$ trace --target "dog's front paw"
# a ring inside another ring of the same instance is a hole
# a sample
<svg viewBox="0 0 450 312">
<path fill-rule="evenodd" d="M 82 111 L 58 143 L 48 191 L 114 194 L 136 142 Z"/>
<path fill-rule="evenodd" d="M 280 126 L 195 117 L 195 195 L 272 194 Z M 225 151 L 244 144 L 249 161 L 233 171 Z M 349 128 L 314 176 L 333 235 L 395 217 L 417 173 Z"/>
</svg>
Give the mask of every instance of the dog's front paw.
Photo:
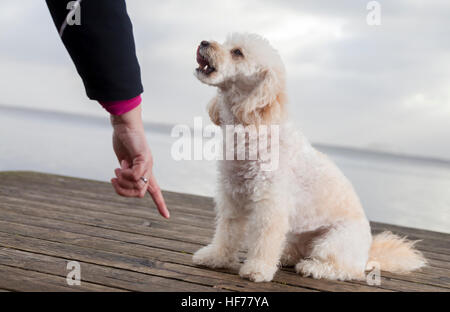
<svg viewBox="0 0 450 312">
<path fill-rule="evenodd" d="M 233 268 L 235 261 L 236 263 L 235 259 L 232 255 L 228 255 L 219 247 L 211 244 L 202 248 L 196 252 L 193 256 L 193 262 L 198 265 L 206 266 L 212 268 Z"/>
<path fill-rule="evenodd" d="M 241 268 L 239 272 L 240 276 L 254 282 L 270 282 L 273 278 L 277 270 L 277 265 L 271 265 L 267 264 L 262 261 L 247 261 Z"/>
</svg>

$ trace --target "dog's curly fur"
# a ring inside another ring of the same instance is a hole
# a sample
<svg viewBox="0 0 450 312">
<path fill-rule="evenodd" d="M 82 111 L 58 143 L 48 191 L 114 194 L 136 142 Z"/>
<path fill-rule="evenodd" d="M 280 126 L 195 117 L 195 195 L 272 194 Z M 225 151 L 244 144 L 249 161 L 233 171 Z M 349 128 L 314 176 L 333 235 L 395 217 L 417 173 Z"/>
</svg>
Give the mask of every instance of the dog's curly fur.
<svg viewBox="0 0 450 312">
<path fill-rule="evenodd" d="M 305 137 L 288 122 L 286 116 L 285 69 L 279 55 L 262 36 L 251 34 L 232 34 L 223 45 L 213 41 L 201 46 L 198 52 L 202 60 L 201 67 L 207 62 L 214 72 L 204 72 L 200 67 L 196 72 L 197 78 L 204 83 L 218 87 L 218 92 L 209 105 L 209 113 L 212 121 L 219 126 L 232 125 L 254 125 L 258 129 L 263 125 L 279 125 L 279 144 L 273 148 L 279 148 L 279 167 L 272 171 L 260 170 L 264 160 L 219 160 L 219 190 L 216 199 L 217 225 L 212 243 L 196 252 L 193 258 L 194 263 L 211 267 L 233 267 L 238 263 L 237 254 L 243 241 L 248 249 L 247 259 L 240 269 L 239 275 L 256 282 L 271 281 L 279 265 L 294 265 L 298 273 L 316 278 L 347 280 L 364 278 L 367 262 L 377 261 L 382 269 L 394 272 L 408 272 L 424 266 L 426 261 L 422 254 L 413 248 L 414 244 L 389 233 L 383 233 L 372 238 L 370 226 L 356 194 L 351 184 L 332 161 L 312 147 Z"/>
</svg>

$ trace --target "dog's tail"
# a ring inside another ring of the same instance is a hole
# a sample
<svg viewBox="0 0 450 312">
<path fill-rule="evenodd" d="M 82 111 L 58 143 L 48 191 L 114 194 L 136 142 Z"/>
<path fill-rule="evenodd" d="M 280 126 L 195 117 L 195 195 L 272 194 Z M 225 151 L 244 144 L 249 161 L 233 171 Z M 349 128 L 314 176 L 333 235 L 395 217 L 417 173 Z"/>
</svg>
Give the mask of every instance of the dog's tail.
<svg viewBox="0 0 450 312">
<path fill-rule="evenodd" d="M 427 261 L 421 252 L 414 248 L 414 245 L 419 241 L 411 241 L 393 234 L 393 233 L 386 231 L 374 236 L 369 255 L 369 261 L 367 266 L 367 270 L 371 270 L 373 267 L 373 263 L 378 263 L 380 270 L 396 273 L 407 273 L 418 269 L 426 265 Z"/>
</svg>

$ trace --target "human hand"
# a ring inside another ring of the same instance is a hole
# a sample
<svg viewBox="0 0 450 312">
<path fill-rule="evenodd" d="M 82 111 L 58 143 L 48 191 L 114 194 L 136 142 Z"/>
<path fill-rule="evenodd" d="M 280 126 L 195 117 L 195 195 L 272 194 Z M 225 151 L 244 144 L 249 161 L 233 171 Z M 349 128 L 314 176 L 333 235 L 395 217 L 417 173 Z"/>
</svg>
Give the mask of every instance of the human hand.
<svg viewBox="0 0 450 312">
<path fill-rule="evenodd" d="M 111 123 L 114 129 L 113 136 L 113 147 L 120 164 L 121 168 L 114 169 L 116 177 L 110 180 L 117 194 L 127 197 L 136 197 L 143 198 L 148 190 L 161 215 L 166 218 L 171 217 L 166 206 L 160 189 L 152 172 L 153 160 L 151 152 L 146 140 L 141 115 L 141 105 L 126 113 L 119 116 L 111 115 Z M 142 181 L 147 178 L 147 182 Z"/>
</svg>

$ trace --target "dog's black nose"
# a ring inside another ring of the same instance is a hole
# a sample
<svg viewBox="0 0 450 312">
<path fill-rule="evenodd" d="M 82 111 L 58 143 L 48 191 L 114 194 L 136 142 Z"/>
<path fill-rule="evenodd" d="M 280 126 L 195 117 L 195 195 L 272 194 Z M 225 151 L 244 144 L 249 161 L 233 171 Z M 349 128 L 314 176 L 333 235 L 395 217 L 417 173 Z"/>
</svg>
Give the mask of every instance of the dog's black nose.
<svg viewBox="0 0 450 312">
<path fill-rule="evenodd" d="M 207 47 L 211 44 L 207 41 L 202 41 L 201 44 L 202 47 Z"/>
</svg>

